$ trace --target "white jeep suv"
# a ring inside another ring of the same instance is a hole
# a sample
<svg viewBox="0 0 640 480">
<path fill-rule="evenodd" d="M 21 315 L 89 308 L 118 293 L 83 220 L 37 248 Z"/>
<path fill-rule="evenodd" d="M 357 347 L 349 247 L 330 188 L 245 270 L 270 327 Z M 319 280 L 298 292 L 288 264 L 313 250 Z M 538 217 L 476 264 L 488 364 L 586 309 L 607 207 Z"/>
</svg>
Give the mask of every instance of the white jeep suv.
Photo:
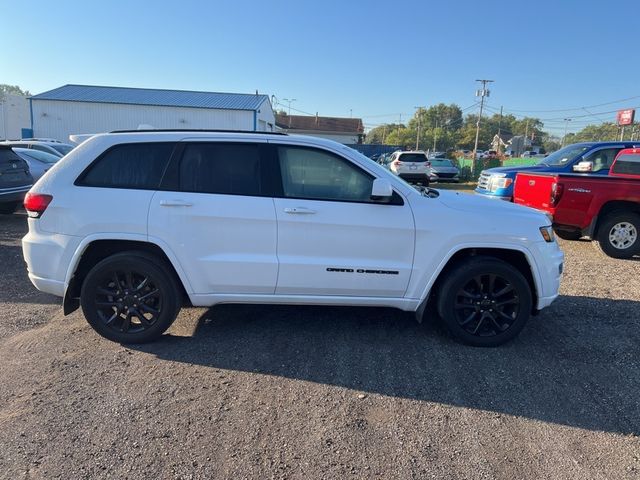
<svg viewBox="0 0 640 480">
<path fill-rule="evenodd" d="M 344 145 L 317 138 L 277 134 L 188 131 L 134 131 L 96 135 L 72 151 L 41 178 L 25 198 L 30 232 L 23 238 L 23 249 L 31 280 L 38 289 L 62 297 L 65 315 L 81 306 L 87 320 L 100 335 L 117 342 L 137 343 L 155 340 L 171 325 L 183 305 L 210 306 L 220 303 L 295 304 L 385 306 L 415 312 L 419 320 L 430 301 L 453 335 L 471 345 L 496 346 L 516 336 L 531 314 L 549 305 L 557 296 L 564 260 L 546 216 L 528 208 L 460 193 L 413 188 L 381 166 Z"/>
</svg>

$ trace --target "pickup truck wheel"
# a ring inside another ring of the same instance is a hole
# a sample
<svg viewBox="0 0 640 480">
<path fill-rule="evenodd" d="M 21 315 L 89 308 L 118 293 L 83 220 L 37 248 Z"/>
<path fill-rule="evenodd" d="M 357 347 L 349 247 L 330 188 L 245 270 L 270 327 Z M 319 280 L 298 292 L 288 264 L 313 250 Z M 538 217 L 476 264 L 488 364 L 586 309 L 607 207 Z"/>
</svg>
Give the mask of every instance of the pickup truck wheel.
<svg viewBox="0 0 640 480">
<path fill-rule="evenodd" d="M 84 280 L 81 291 L 81 306 L 88 323 L 101 335 L 110 340 L 121 343 L 143 343 L 155 340 L 173 323 L 180 309 L 180 291 L 172 274 L 160 259 L 142 252 L 124 252 L 107 257 L 91 269 Z"/>
<path fill-rule="evenodd" d="M 597 238 L 600 247 L 604 253 L 611 257 L 623 259 L 630 258 L 640 253 L 640 215 L 630 212 L 614 213 L 606 217 L 598 229 Z"/>
<path fill-rule="evenodd" d="M 492 257 L 475 257 L 457 265 L 448 275 L 440 288 L 439 295 L 438 309 L 446 327 L 454 337 L 469 345 L 485 347 L 493 347 L 498 346 L 514 338 L 522 329 L 530 316 L 532 304 L 532 296 L 530 286 L 522 274 L 515 268 L 503 261 Z"/>
</svg>

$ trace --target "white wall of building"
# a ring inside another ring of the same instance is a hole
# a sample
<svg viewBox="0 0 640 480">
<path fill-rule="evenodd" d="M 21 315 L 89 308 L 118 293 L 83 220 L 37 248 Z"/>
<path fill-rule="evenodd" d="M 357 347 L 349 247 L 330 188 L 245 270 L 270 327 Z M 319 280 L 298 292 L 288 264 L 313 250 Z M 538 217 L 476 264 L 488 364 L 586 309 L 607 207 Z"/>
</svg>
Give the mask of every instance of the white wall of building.
<svg viewBox="0 0 640 480">
<path fill-rule="evenodd" d="M 257 114 L 257 121 L 256 130 L 261 131 L 276 131 L 275 122 L 275 115 L 273 110 L 269 101 L 265 101 L 260 107 Z"/>
<path fill-rule="evenodd" d="M 0 140 L 13 140 L 21 138 L 21 129 L 30 127 L 29 101 L 25 96 L 9 94 L 0 95 Z"/>
<path fill-rule="evenodd" d="M 266 123 L 275 124 L 274 114 L 268 102 L 263 103 L 254 120 L 254 111 L 157 106 L 98 103 L 43 100 L 33 99 L 33 125 L 35 137 L 52 138 L 67 142 L 70 134 L 88 134 L 101 133 L 121 129 L 135 129 L 142 124 L 161 129 L 207 129 L 254 130 L 254 121 L 258 130 L 261 119 Z"/>
</svg>

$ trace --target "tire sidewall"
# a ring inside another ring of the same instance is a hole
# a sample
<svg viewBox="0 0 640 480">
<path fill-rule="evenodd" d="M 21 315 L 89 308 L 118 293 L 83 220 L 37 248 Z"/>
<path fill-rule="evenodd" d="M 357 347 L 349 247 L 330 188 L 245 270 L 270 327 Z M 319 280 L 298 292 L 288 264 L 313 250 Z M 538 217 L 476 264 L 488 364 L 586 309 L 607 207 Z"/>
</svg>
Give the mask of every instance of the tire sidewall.
<svg viewBox="0 0 640 480">
<path fill-rule="evenodd" d="M 451 272 L 442 287 L 442 294 L 440 312 L 443 322 L 451 334 L 456 338 L 466 344 L 481 347 L 493 347 L 501 345 L 516 337 L 524 327 L 531 315 L 532 305 L 532 294 L 530 285 L 521 273 L 510 265 L 498 259 L 483 259 L 470 262 L 464 262 Z M 479 274 L 495 273 L 508 280 L 515 288 L 520 300 L 519 311 L 515 321 L 506 331 L 494 336 L 488 337 L 475 336 L 462 328 L 457 322 L 455 308 L 456 294 L 468 281 Z"/>
<path fill-rule="evenodd" d="M 86 320 L 97 333 L 110 340 L 120 343 L 145 343 L 159 338 L 174 321 L 180 307 L 179 292 L 175 281 L 164 266 L 162 261 L 144 256 L 132 254 L 117 254 L 101 261 L 92 268 L 85 278 L 81 290 L 81 306 Z M 162 310 L 154 324 L 141 332 L 133 333 L 120 332 L 107 326 L 100 318 L 94 305 L 96 290 L 106 273 L 115 270 L 124 270 L 134 268 L 140 273 L 147 273 L 153 278 L 157 288 L 161 291 L 163 305 Z"/>
<path fill-rule="evenodd" d="M 605 254 L 613 258 L 627 259 L 632 257 L 640 252 L 640 215 L 631 212 L 627 213 L 623 213 L 612 214 L 606 217 L 604 221 L 598 230 L 598 242 L 601 249 Z M 614 225 L 622 222 L 626 222 L 634 225 L 637 233 L 636 241 L 630 247 L 623 249 L 619 249 L 613 246 L 609 239 L 609 234 Z"/>
</svg>

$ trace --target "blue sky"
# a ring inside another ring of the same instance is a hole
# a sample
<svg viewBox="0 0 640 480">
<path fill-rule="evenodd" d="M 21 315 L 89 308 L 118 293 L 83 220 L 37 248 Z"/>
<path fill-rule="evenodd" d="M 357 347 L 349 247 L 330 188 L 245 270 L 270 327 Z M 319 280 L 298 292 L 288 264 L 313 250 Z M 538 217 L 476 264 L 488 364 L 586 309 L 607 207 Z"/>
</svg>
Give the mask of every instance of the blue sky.
<svg viewBox="0 0 640 480">
<path fill-rule="evenodd" d="M 550 130 L 562 131 L 564 117 L 575 117 L 569 130 L 615 117 L 607 111 L 640 105 L 640 66 L 635 28 L 640 10 L 639 0 L 620 0 L 613 2 L 568 0 L 506 1 L 331 1 L 209 1 L 152 2 L 112 0 L 107 2 L 34 0 L 24 4 L 0 0 L 1 11 L 10 13 L 11 21 L 4 21 L 0 34 L 0 83 L 17 84 L 35 94 L 69 83 L 252 93 L 257 89 L 278 99 L 295 98 L 291 109 L 326 115 L 362 117 L 368 126 L 398 120 L 398 114 L 413 114 L 415 106 L 454 102 L 465 108 L 474 105 L 475 78 L 494 79 L 488 108 L 538 116 Z M 622 103 L 590 107 L 626 98 Z M 551 112 L 570 108 L 577 110 Z"/>
</svg>

